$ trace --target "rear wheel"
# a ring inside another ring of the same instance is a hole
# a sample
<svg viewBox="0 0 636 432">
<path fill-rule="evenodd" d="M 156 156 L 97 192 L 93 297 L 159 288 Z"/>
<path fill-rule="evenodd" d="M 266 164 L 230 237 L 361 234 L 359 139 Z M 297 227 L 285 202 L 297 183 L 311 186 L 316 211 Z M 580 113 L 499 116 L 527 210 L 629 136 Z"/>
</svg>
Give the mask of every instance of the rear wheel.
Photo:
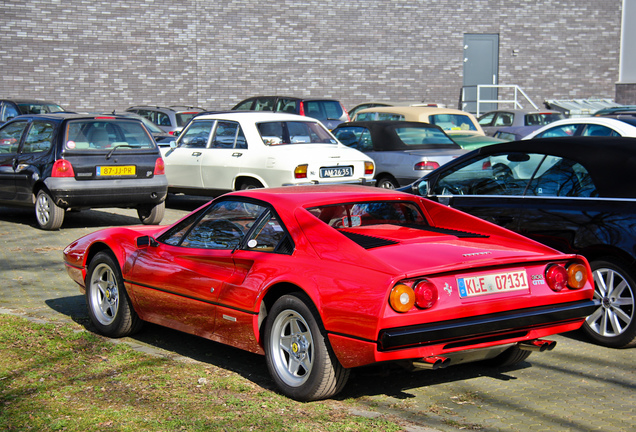
<svg viewBox="0 0 636 432">
<path fill-rule="evenodd" d="M 399 185 L 396 180 L 392 178 L 387 176 L 384 176 L 377 179 L 377 181 L 376 186 L 380 188 L 391 189 L 395 189 L 400 186 Z"/>
<path fill-rule="evenodd" d="M 610 347 L 621 348 L 636 346 L 635 294 L 636 284 L 633 277 L 623 264 L 610 258 L 605 258 L 590 263 L 593 274 L 595 286 L 594 300 L 599 303 L 598 309 L 588 317 L 582 327 L 589 337 L 599 344 Z"/>
<path fill-rule="evenodd" d="M 56 230 L 60 228 L 63 222 L 65 210 L 61 207 L 57 206 L 51 196 L 45 190 L 40 190 L 37 194 L 36 199 L 35 212 L 37 221 L 40 227 L 45 230 Z"/>
<path fill-rule="evenodd" d="M 246 190 L 250 189 L 263 188 L 263 186 L 259 181 L 252 179 L 246 179 L 241 181 L 239 188 L 239 190 Z"/>
<path fill-rule="evenodd" d="M 156 225 L 160 223 L 164 216 L 165 210 L 165 201 L 153 206 L 144 206 L 137 209 L 138 216 L 141 222 L 146 225 Z"/>
<path fill-rule="evenodd" d="M 307 297 L 301 293 L 292 295 L 286 295 L 277 300 L 270 312 L 266 323 L 264 344 L 267 363 L 270 374 L 282 392 L 287 396 L 299 401 L 309 401 L 327 398 L 337 394 L 347 382 L 350 371 L 341 366 L 331 348 L 324 330 L 317 317 L 317 312 Z"/>
<path fill-rule="evenodd" d="M 90 319 L 100 333 L 110 337 L 124 337 L 137 331 L 143 323 L 132 307 L 124 287 L 123 277 L 117 261 L 110 252 L 102 251 L 95 255 L 89 266 L 86 279 L 86 299 Z"/>
</svg>

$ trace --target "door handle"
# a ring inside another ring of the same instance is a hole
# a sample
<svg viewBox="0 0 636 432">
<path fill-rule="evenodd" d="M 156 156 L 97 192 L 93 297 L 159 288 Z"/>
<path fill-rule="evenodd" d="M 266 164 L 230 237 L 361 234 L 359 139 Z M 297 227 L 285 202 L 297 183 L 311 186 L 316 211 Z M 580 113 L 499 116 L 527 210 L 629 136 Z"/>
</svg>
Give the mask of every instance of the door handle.
<svg viewBox="0 0 636 432">
<path fill-rule="evenodd" d="M 192 155 L 193 156 L 198 157 L 199 155 L 200 157 L 202 153 L 200 152 L 193 152 Z"/>
<path fill-rule="evenodd" d="M 242 155 L 242 153 L 238 152 L 236 152 L 232 154 L 232 157 L 241 157 Z"/>
</svg>

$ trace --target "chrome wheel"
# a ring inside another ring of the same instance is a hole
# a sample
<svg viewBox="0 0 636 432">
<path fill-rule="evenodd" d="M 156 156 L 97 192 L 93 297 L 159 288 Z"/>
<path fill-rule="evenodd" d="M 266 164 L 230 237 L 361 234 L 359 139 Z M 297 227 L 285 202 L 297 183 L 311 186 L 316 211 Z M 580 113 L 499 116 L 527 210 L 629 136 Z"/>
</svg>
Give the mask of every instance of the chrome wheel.
<svg viewBox="0 0 636 432">
<path fill-rule="evenodd" d="M 635 308 L 635 283 L 629 272 L 625 270 L 624 266 L 609 260 L 591 262 L 595 286 L 594 299 L 598 306 L 595 312 L 586 318 L 583 328 L 593 340 L 603 345 L 613 347 L 625 347 L 636 344 L 636 326 L 634 318 Z"/>
<path fill-rule="evenodd" d="M 313 367 L 314 358 L 313 337 L 308 324 L 300 314 L 293 310 L 285 310 L 278 315 L 273 324 L 270 338 L 271 356 L 273 364 L 280 379 L 286 384 L 292 387 L 298 387 L 305 383 L 310 375 Z"/>
<path fill-rule="evenodd" d="M 96 320 L 101 324 L 105 326 L 111 325 L 117 316 L 117 312 L 119 308 L 119 289 L 115 275 L 112 269 L 103 262 L 95 267 L 91 277 L 89 292 L 90 293 L 89 304 Z"/>
</svg>

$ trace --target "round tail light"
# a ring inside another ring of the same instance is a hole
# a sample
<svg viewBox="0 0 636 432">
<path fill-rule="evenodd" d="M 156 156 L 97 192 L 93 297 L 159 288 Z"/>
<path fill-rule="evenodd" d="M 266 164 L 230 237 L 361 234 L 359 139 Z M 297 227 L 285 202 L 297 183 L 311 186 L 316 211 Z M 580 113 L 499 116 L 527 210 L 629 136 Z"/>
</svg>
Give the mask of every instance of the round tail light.
<svg viewBox="0 0 636 432">
<path fill-rule="evenodd" d="M 547 269 L 545 278 L 549 286 L 553 291 L 558 292 L 562 290 L 567 287 L 569 277 L 568 272 L 563 266 L 559 265 L 552 265 Z"/>
<path fill-rule="evenodd" d="M 415 304 L 418 308 L 423 309 L 428 309 L 434 306 L 437 301 L 438 297 L 438 291 L 436 286 L 432 282 L 425 280 L 418 282 L 415 286 L 414 290 L 415 296 Z"/>
<path fill-rule="evenodd" d="M 587 271 L 586 267 L 582 264 L 578 263 L 574 263 L 567 266 L 568 280 L 567 284 L 570 288 L 575 289 L 580 289 L 584 287 L 587 282 Z"/>
<path fill-rule="evenodd" d="M 390 294 L 389 301 L 391 306 L 395 311 L 400 313 L 404 313 L 408 311 L 414 306 L 415 302 L 415 297 L 413 289 L 409 286 L 404 284 L 399 284 L 394 286 Z"/>
</svg>

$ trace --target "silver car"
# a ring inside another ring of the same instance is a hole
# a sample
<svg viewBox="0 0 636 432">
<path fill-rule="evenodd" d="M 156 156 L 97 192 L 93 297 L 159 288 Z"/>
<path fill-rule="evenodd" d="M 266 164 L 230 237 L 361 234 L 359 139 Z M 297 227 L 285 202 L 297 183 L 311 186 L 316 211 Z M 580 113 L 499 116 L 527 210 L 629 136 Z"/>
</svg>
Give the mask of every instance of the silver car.
<svg viewBox="0 0 636 432">
<path fill-rule="evenodd" d="M 373 159 L 376 165 L 375 178 L 377 187 L 392 189 L 411 183 L 442 165 L 467 152 L 451 139 L 440 127 L 421 122 L 395 121 L 359 121 L 339 124 L 332 132 L 343 144 L 361 151 Z"/>
</svg>

